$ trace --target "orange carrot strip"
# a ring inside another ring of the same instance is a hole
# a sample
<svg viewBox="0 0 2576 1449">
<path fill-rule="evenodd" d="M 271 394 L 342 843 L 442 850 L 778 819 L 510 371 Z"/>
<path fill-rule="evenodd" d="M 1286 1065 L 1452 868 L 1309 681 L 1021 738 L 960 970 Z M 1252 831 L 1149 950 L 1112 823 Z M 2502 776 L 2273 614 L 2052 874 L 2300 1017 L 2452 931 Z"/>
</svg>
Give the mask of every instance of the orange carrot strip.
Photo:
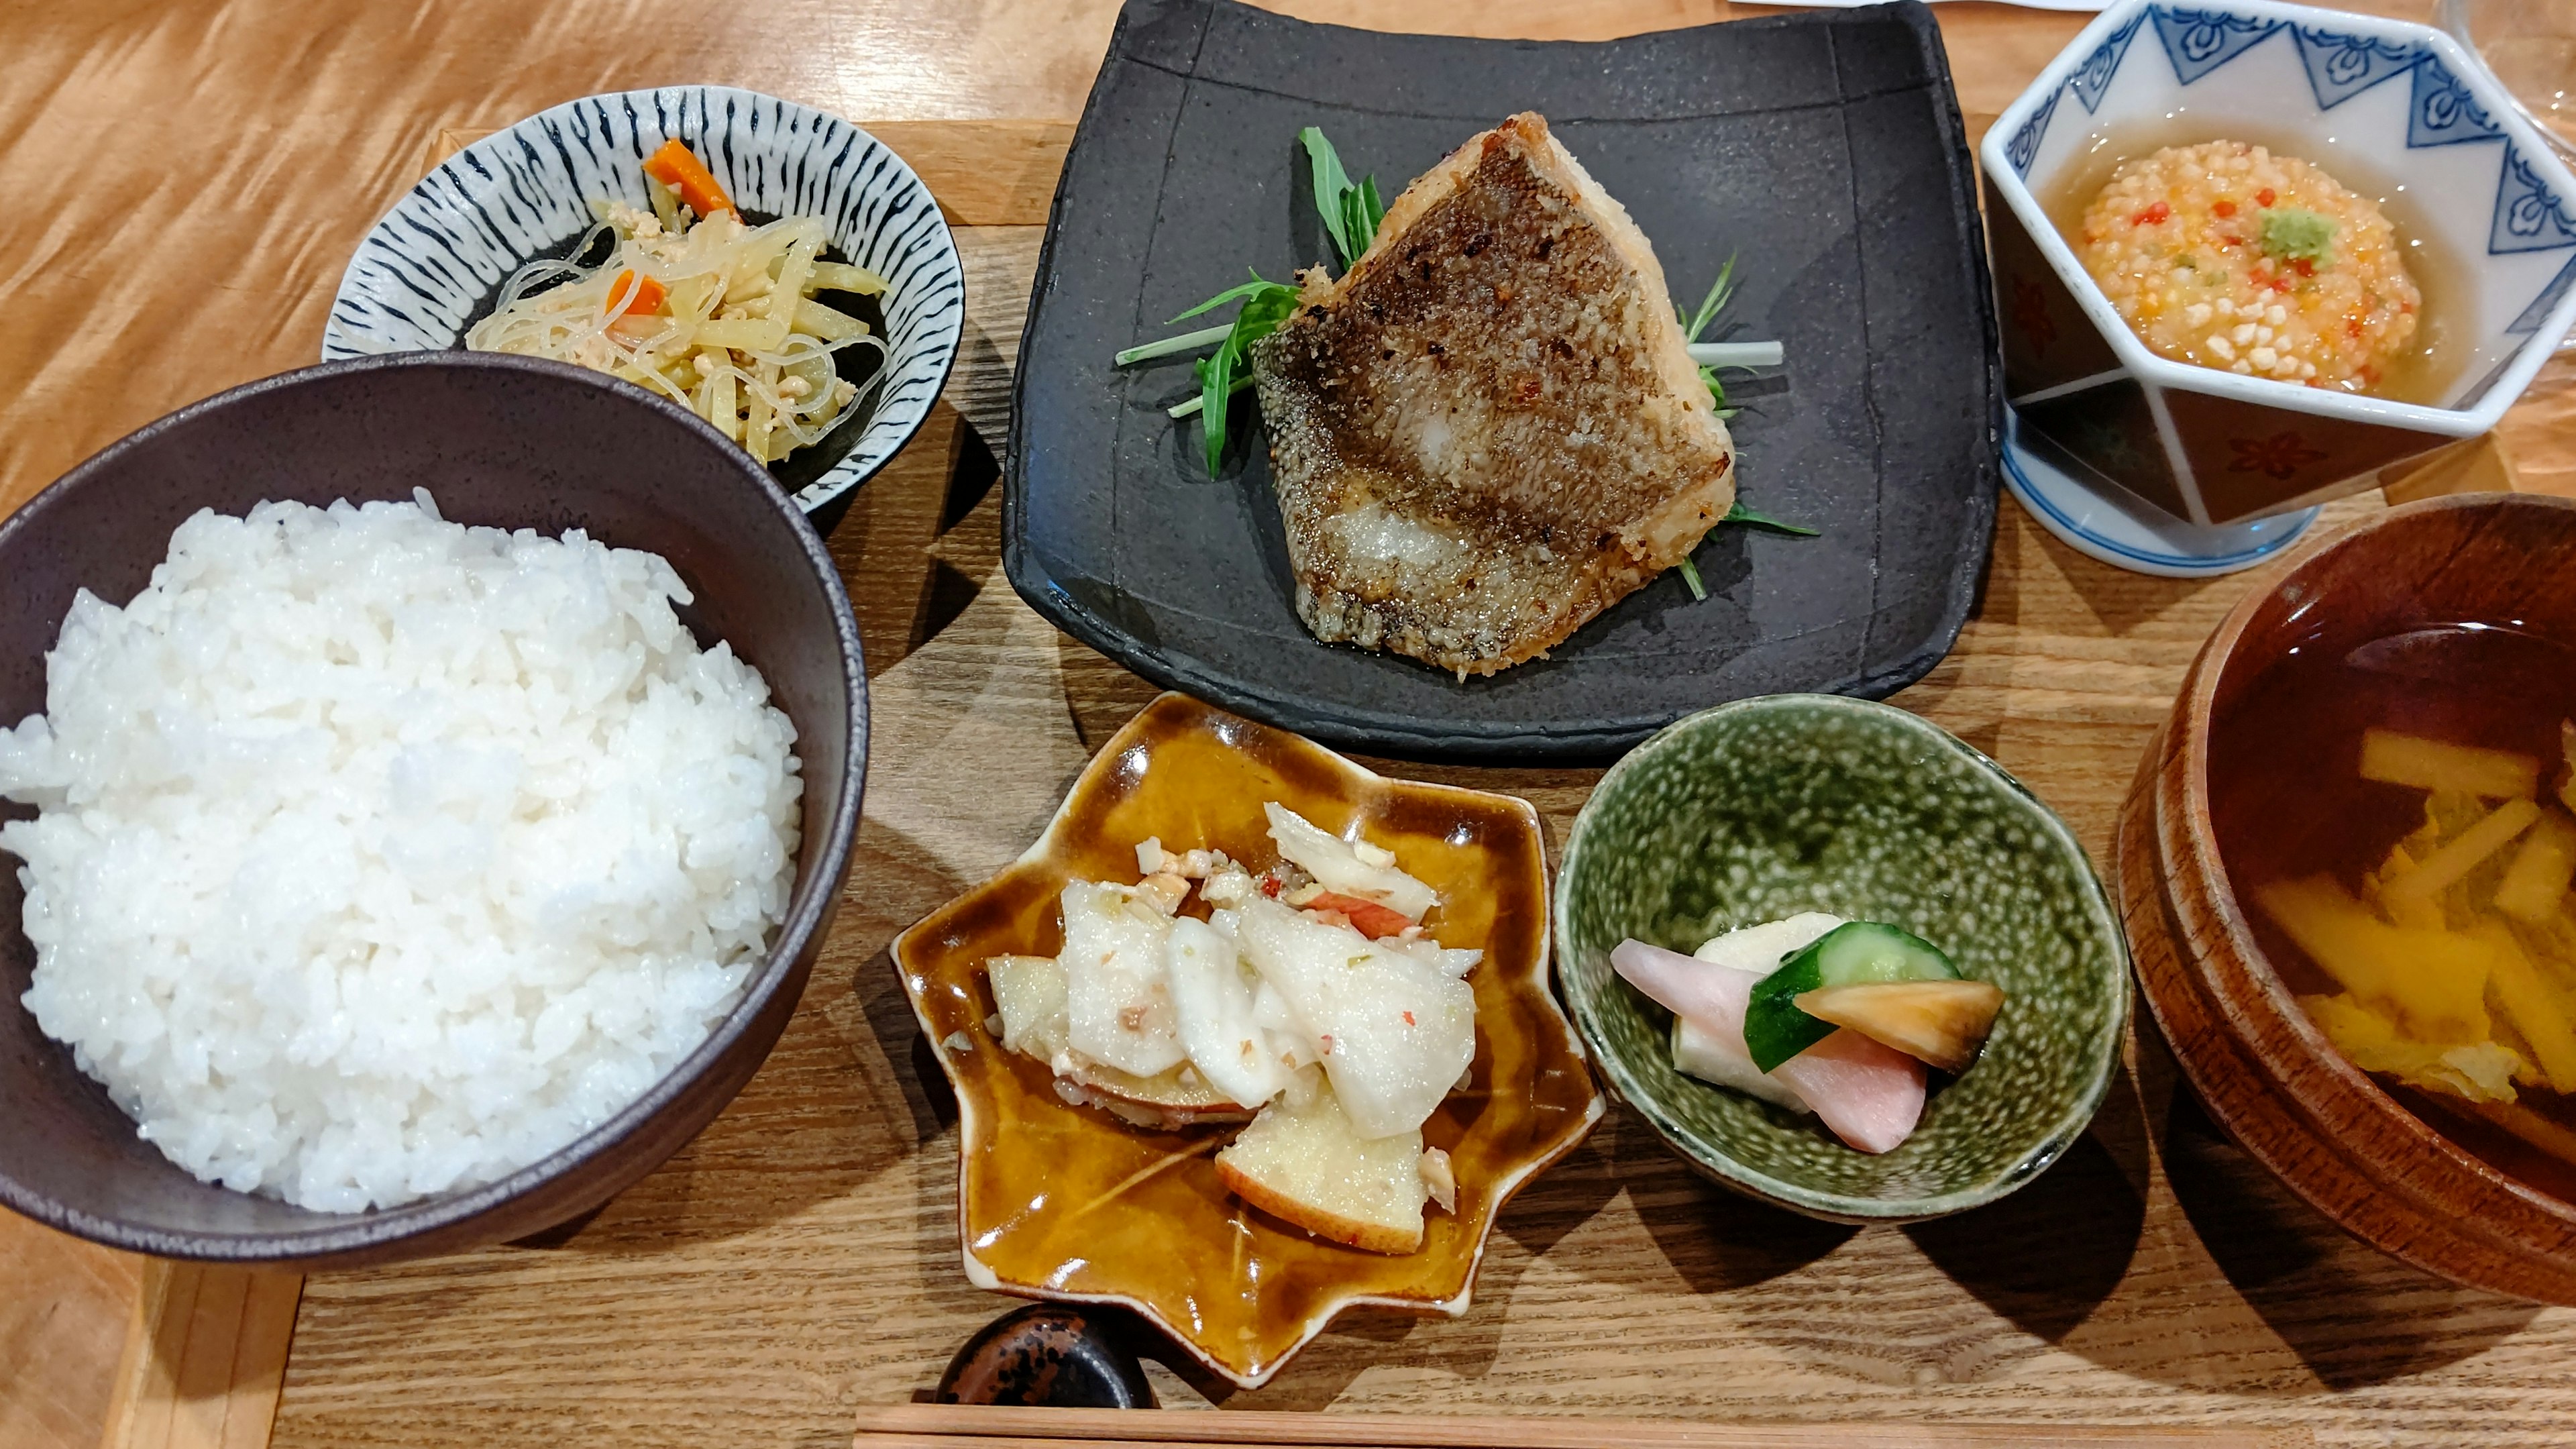
<svg viewBox="0 0 2576 1449">
<path fill-rule="evenodd" d="M 622 271 L 611 287 L 610 300 L 633 287 L 627 304 L 619 311 L 619 316 L 648 315 L 658 312 L 668 293 L 662 283 L 648 276 L 639 278 L 630 270 Z"/>
<path fill-rule="evenodd" d="M 1383 904 L 1335 892 L 1321 892 L 1306 902 L 1304 909 L 1336 912 L 1346 917 L 1354 928 L 1371 939 L 1395 935 L 1416 924 L 1411 919 Z"/>
<path fill-rule="evenodd" d="M 676 138 L 667 141 L 643 163 L 643 169 L 650 176 L 675 190 L 683 202 L 702 219 L 719 211 L 736 211 L 735 206 L 718 182 L 687 146 Z"/>
</svg>

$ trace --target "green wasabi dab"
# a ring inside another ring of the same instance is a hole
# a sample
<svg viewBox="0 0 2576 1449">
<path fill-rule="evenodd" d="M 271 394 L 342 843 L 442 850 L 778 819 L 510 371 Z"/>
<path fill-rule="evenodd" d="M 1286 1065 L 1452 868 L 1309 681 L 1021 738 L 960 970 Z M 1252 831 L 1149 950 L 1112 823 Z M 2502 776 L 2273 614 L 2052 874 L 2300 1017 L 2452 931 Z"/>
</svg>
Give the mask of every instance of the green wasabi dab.
<svg viewBox="0 0 2576 1449">
<path fill-rule="evenodd" d="M 2275 207 L 2264 212 L 2261 222 L 2260 247 L 2267 255 L 2284 262 L 2305 262 L 2313 266 L 2331 265 L 2332 259 L 2331 245 L 2338 226 L 2333 220 L 2314 211 L 2296 207 Z"/>
</svg>

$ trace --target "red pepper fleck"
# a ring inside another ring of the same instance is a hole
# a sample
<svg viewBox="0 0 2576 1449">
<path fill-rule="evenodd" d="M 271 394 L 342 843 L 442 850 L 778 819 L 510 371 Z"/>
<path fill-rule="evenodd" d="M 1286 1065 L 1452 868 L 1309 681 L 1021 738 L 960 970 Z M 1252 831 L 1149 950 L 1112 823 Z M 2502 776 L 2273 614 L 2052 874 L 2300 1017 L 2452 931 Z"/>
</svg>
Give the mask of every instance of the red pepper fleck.
<svg viewBox="0 0 2576 1449">
<path fill-rule="evenodd" d="M 2265 207 L 2272 207 L 2276 201 L 2276 194 L 2274 190 L 2268 187 L 2258 191 L 2256 198 L 2258 204 Z"/>
<path fill-rule="evenodd" d="M 2165 201 L 2159 200 L 2132 216 L 2132 225 L 2155 224 L 2164 222 L 2171 217 L 2171 206 Z"/>
<path fill-rule="evenodd" d="M 2293 290 L 2293 283 L 2286 277 L 2275 277 L 2269 284 L 2272 291 L 2285 294 Z"/>
<path fill-rule="evenodd" d="M 2347 332 L 2350 337 L 2357 339 L 2363 336 L 2365 328 L 2364 320 L 2356 315 L 2347 321 Z"/>
<path fill-rule="evenodd" d="M 2304 258 L 2294 259 L 2292 266 L 2303 277 L 2314 277 L 2314 266 L 2312 262 Z"/>
<path fill-rule="evenodd" d="M 2213 215 L 2220 218 L 2227 218 L 2236 215 L 2237 207 L 2233 201 L 2221 199 L 2213 204 L 2211 210 Z"/>
<path fill-rule="evenodd" d="M 1414 1015 L 1410 1011 L 1402 1012 L 1404 1022 L 1408 1027 L 1416 1025 Z"/>
<path fill-rule="evenodd" d="M 1265 876 L 1261 883 L 1261 891 L 1266 897 L 1277 899 L 1282 893 L 1282 884 L 1276 876 Z"/>
</svg>

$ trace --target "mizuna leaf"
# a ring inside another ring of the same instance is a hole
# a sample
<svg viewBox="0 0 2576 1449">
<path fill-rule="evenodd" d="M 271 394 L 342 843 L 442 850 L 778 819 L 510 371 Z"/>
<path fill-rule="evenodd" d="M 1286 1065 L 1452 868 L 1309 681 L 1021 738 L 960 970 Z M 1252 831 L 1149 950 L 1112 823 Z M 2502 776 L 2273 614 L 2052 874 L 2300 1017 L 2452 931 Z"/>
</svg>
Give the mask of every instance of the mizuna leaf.
<svg viewBox="0 0 2576 1449">
<path fill-rule="evenodd" d="M 1331 143 L 1317 127 L 1306 127 L 1299 132 L 1299 139 L 1310 159 L 1315 204 L 1321 221 L 1347 269 L 1370 246 L 1385 210 L 1372 177 L 1355 186 Z"/>
<path fill-rule="evenodd" d="M 1727 515 L 1720 520 L 1721 524 L 1742 524 L 1764 528 L 1796 536 L 1807 537 L 1820 536 L 1821 530 L 1772 518 L 1747 507 L 1739 496 L 1732 504 Z"/>
<path fill-rule="evenodd" d="M 1706 328 L 1731 299 L 1733 293 L 1732 272 L 1737 260 L 1732 253 L 1724 264 L 1697 312 L 1683 317 L 1686 329 L 1686 342 L 1697 342 Z"/>
<path fill-rule="evenodd" d="M 1225 301 L 1240 299 L 1242 304 L 1226 337 L 1211 356 L 1194 363 L 1195 374 L 1201 386 L 1203 454 L 1211 476 L 1220 470 L 1228 432 L 1229 400 L 1238 389 L 1239 373 L 1248 367 L 1248 347 L 1271 332 L 1296 309 L 1299 289 L 1262 280 L 1256 274 L 1253 281 L 1214 298 L 1174 320 L 1195 316 Z"/>
</svg>

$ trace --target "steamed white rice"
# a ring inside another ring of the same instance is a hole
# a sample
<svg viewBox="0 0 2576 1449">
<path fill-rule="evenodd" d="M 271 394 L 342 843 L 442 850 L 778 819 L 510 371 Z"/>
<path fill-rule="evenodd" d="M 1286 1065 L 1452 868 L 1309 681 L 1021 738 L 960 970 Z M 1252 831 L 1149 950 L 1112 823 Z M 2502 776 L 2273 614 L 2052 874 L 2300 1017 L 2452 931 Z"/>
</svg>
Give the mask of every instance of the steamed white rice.
<svg viewBox="0 0 2576 1449">
<path fill-rule="evenodd" d="M 497 1179 L 561 1147 L 639 1096 L 695 1048 L 738 1000 L 788 902 L 800 821 L 794 731 L 757 672 L 720 643 L 702 650 L 672 610 L 691 595 L 663 558 L 568 534 L 560 540 L 442 522 L 426 492 L 413 504 L 259 505 L 246 519 L 201 512 L 178 529 L 148 588 L 122 609 L 80 593 L 47 660 L 47 712 L 0 733 L 0 792 L 40 813 L 0 827 L 0 848 L 23 859 L 24 923 L 39 958 L 24 1004 L 170 1159 L 202 1178 L 326 1211 L 385 1206 Z"/>
</svg>

